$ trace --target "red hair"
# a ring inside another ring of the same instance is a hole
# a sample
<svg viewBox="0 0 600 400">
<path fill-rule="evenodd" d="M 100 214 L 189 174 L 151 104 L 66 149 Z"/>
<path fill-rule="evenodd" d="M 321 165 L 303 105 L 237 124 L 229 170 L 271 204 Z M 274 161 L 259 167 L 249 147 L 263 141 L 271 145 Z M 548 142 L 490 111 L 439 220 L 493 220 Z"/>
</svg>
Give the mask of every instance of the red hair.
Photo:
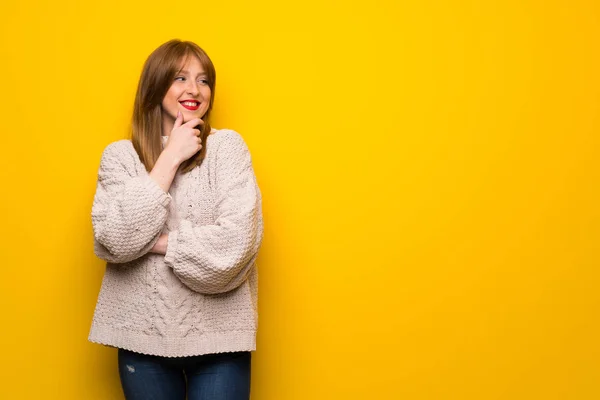
<svg viewBox="0 0 600 400">
<path fill-rule="evenodd" d="M 151 171 L 155 164 L 162 150 L 162 102 L 174 79 L 191 55 L 197 57 L 205 71 L 211 92 L 209 107 L 203 118 L 204 124 L 201 131 L 202 149 L 189 159 L 182 163 L 181 168 L 182 172 L 188 172 L 201 164 L 206 154 L 206 140 L 211 131 L 209 117 L 213 104 L 215 91 L 216 73 L 213 63 L 205 52 L 193 42 L 176 40 L 172 40 L 163 44 L 151 53 L 144 65 L 135 98 L 132 122 L 132 143 L 147 171 Z"/>
</svg>

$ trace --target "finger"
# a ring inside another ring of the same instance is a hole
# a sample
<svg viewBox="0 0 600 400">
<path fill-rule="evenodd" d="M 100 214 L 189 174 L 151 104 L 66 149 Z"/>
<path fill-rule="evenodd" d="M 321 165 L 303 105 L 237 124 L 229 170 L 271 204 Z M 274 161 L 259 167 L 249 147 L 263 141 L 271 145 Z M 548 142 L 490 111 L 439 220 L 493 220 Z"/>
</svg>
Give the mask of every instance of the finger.
<svg viewBox="0 0 600 400">
<path fill-rule="evenodd" d="M 174 124 L 173 129 L 180 127 L 182 125 L 183 119 L 182 113 L 179 110 L 177 116 L 177 117 Z"/>
<path fill-rule="evenodd" d="M 196 136 L 200 136 L 201 132 L 201 130 L 197 129 L 193 129 L 193 131 Z"/>
<path fill-rule="evenodd" d="M 193 128 L 198 125 L 203 125 L 204 123 L 205 122 L 201 119 L 199 118 L 195 118 L 191 120 L 182 125 Z"/>
</svg>

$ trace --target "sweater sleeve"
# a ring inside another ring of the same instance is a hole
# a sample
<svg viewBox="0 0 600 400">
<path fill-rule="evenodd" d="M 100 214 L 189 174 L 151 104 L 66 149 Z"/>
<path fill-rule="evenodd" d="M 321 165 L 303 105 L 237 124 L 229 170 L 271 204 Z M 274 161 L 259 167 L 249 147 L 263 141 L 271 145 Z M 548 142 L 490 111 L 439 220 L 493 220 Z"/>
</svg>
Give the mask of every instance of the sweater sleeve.
<svg viewBox="0 0 600 400">
<path fill-rule="evenodd" d="M 97 186 L 92 209 L 92 222 L 94 233 L 94 250 L 98 257 L 112 263 L 125 263 L 136 259 L 147 253 L 158 239 L 168 215 L 168 205 L 171 197 L 161 189 L 156 182 L 146 174 L 138 175 L 135 168 L 136 154 L 132 154 L 133 149 L 128 141 L 119 141 L 108 146 L 103 153 L 98 174 Z"/>
<path fill-rule="evenodd" d="M 205 294 L 215 294 L 227 292 L 236 288 L 244 282 L 252 268 L 262 241 L 263 231 L 261 204 L 261 196 L 252 167 L 250 154 L 246 145 L 240 135 L 232 131 L 227 131 L 217 145 L 216 166 L 217 195 L 215 212 L 215 224 L 196 226 L 188 220 L 181 220 L 176 229 L 169 233 L 165 262 L 172 267 L 174 272 L 183 283 L 193 290 Z"/>
</svg>

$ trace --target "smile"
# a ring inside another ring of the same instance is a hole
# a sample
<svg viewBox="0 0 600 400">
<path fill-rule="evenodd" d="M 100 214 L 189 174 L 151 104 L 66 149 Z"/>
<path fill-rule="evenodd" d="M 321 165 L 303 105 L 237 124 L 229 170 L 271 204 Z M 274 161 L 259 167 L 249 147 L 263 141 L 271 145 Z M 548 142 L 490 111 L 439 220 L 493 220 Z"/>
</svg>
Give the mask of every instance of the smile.
<svg viewBox="0 0 600 400">
<path fill-rule="evenodd" d="M 185 101 L 181 101 L 180 104 L 185 108 L 189 110 L 195 111 L 196 110 L 199 108 L 200 102 L 187 100 Z"/>
</svg>

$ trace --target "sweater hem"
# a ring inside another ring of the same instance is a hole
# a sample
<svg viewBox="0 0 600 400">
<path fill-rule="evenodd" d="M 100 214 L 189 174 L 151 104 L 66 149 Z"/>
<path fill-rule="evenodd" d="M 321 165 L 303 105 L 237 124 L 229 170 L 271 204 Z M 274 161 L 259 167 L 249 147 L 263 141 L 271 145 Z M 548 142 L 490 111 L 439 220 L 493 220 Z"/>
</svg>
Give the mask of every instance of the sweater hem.
<svg viewBox="0 0 600 400">
<path fill-rule="evenodd" d="M 174 338 L 148 335 L 138 332 L 118 330 L 110 327 L 104 327 L 95 325 L 90 333 L 88 340 L 93 343 L 124 349 L 143 354 L 167 357 L 181 357 L 220 353 L 256 350 L 256 332 L 252 330 L 204 332 L 198 335 L 189 335 L 184 338 Z"/>
</svg>

